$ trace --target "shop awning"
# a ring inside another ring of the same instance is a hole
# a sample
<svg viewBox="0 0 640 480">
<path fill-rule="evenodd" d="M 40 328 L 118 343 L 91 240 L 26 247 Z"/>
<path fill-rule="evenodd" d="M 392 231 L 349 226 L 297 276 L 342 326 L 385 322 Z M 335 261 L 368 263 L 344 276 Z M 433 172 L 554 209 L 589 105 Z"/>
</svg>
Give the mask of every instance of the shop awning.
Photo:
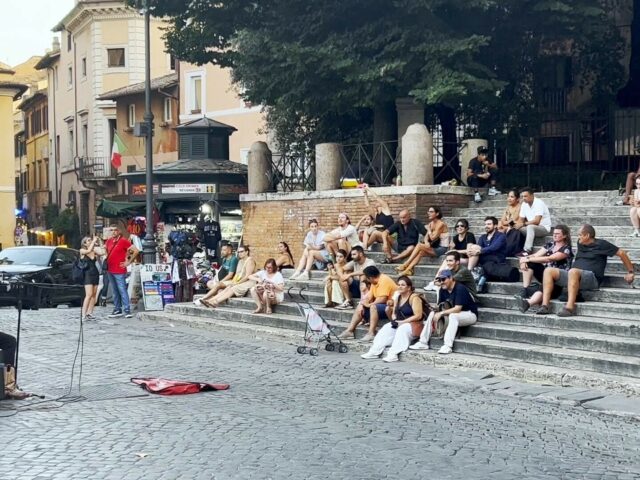
<svg viewBox="0 0 640 480">
<path fill-rule="evenodd" d="M 139 216 L 146 216 L 146 206 L 145 202 L 113 201 L 114 200 L 102 199 L 96 210 L 96 215 L 109 218 L 113 218 Z M 160 210 L 162 207 L 162 202 L 155 202 L 156 209 Z"/>
</svg>

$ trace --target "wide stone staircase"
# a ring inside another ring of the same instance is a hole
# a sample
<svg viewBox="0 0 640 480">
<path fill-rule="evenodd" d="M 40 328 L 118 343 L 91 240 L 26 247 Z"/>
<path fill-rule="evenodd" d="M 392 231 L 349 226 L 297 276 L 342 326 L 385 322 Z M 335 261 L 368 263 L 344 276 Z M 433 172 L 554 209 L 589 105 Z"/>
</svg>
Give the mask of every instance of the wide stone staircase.
<svg viewBox="0 0 640 480">
<path fill-rule="evenodd" d="M 482 359 L 500 363 L 515 362 L 519 365 L 529 365 L 534 369 L 543 366 L 572 373 L 607 375 L 640 384 L 640 290 L 633 288 L 624 281 L 625 268 L 617 257 L 612 257 L 608 263 L 606 280 L 599 291 L 586 293 L 586 302 L 578 304 L 577 317 L 560 318 L 556 315 L 538 316 L 531 311 L 524 314 L 518 311 L 514 296 L 522 288 L 520 283 L 490 282 L 486 293 L 481 295 L 481 307 L 478 323 L 461 331 L 462 336 L 455 342 L 453 358 L 458 352 L 460 358 L 476 357 L 482 365 Z M 571 228 L 575 252 L 578 227 L 585 222 L 595 226 L 598 237 L 606 239 L 627 251 L 634 263 L 640 262 L 640 238 L 632 238 L 627 207 L 613 206 L 619 198 L 617 192 L 564 192 L 536 194 L 550 207 L 553 224 L 565 223 Z M 288 299 L 277 307 L 273 316 L 251 314 L 255 306 L 249 297 L 231 300 L 228 305 L 215 309 L 208 309 L 190 304 L 169 304 L 163 313 L 147 312 L 146 317 L 160 320 L 179 319 L 186 321 L 198 319 L 196 323 L 222 321 L 262 326 L 302 335 L 306 325 L 295 304 Z M 322 316 L 340 332 L 345 328 L 353 312 L 322 308 L 324 272 L 313 271 L 310 281 L 288 281 L 286 287 L 305 288 L 305 294 Z M 484 216 L 489 215 L 500 217 L 507 202 L 504 194 L 477 205 L 471 202 L 467 208 L 456 209 L 446 221 L 451 228 L 458 218 L 468 218 L 472 230 L 478 237 L 483 231 Z M 441 260 L 428 259 L 415 269 L 414 284 L 431 302 L 435 301 L 435 292 L 422 292 L 422 287 L 433 278 Z M 425 356 L 435 356 L 442 339 L 432 339 L 432 350 L 425 352 L 410 351 L 403 354 L 405 360 L 424 360 Z M 375 259 L 383 273 L 396 276 L 394 265 L 381 264 L 382 252 L 370 252 L 369 256 Z M 552 310 L 557 313 L 563 305 L 558 301 L 553 301 Z M 513 257 L 510 261 L 517 266 L 517 260 Z M 361 350 L 367 347 L 362 345 L 354 349 Z M 358 330 L 360 338 L 365 331 Z"/>
</svg>

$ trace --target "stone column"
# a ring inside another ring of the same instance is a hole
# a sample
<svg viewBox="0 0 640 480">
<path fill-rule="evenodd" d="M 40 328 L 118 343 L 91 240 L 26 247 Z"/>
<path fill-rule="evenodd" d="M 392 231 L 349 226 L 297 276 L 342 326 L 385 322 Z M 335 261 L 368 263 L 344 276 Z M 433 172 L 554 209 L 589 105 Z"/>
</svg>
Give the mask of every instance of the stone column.
<svg viewBox="0 0 640 480">
<path fill-rule="evenodd" d="M 412 97 L 405 97 L 403 98 L 397 98 L 395 102 L 397 114 L 397 126 L 398 130 L 397 137 L 400 139 L 407 130 L 409 126 L 416 123 L 423 124 L 425 120 L 424 106 L 416 103 Z"/>
<path fill-rule="evenodd" d="M 489 142 L 485 139 L 466 139 L 462 141 L 463 148 L 459 156 L 460 160 L 461 176 L 462 181 L 466 184 L 467 172 L 468 165 L 471 159 L 477 156 L 477 151 L 478 147 L 487 147 Z"/>
<path fill-rule="evenodd" d="M 336 143 L 326 143 L 316 145 L 316 160 L 315 165 L 316 187 L 316 191 L 334 190 L 340 188 L 340 181 L 342 174 L 342 158 L 341 145 Z"/>
<path fill-rule="evenodd" d="M 409 126 L 405 134 L 402 138 L 402 185 L 432 185 L 434 181 L 433 162 L 433 141 L 432 136 L 424 124 L 415 123 Z"/>
<path fill-rule="evenodd" d="M 271 181 L 272 175 L 272 153 L 265 142 L 259 141 L 251 145 L 248 161 L 248 194 L 266 193 L 272 189 Z"/>
</svg>

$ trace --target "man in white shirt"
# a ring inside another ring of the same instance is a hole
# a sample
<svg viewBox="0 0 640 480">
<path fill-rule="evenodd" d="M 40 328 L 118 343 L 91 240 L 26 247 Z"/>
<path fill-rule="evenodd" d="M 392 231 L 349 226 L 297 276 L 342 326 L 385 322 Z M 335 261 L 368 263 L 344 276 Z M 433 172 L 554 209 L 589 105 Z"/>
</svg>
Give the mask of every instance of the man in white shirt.
<svg viewBox="0 0 640 480">
<path fill-rule="evenodd" d="M 533 244 L 536 237 L 544 237 L 550 233 L 552 225 L 550 213 L 548 207 L 541 199 L 535 198 L 533 189 L 529 187 L 525 187 L 521 192 L 523 200 L 520 211 L 520 217 L 515 224 L 515 228 L 519 230 L 526 237 L 523 251 L 516 256 L 525 256 L 531 254 L 533 249 Z"/>
<path fill-rule="evenodd" d="M 338 219 L 338 227 L 325 235 L 324 239 L 326 247 L 330 254 L 335 258 L 335 255 L 338 249 L 343 249 L 348 252 L 355 246 L 359 246 L 363 245 L 358 236 L 356 228 L 352 225 L 348 215 L 344 212 L 339 214 Z"/>
</svg>

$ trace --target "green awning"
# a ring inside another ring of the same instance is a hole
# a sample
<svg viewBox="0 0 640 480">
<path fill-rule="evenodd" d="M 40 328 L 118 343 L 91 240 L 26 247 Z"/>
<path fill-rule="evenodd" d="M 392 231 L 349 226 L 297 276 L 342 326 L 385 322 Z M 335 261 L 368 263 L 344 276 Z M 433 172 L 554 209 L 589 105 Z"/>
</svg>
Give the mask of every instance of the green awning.
<svg viewBox="0 0 640 480">
<path fill-rule="evenodd" d="M 96 210 L 96 215 L 101 217 L 114 218 L 125 217 L 142 216 L 146 216 L 146 202 L 115 201 L 106 199 L 102 199 Z M 162 207 L 162 202 L 155 202 L 155 206 L 159 211 Z"/>
</svg>

